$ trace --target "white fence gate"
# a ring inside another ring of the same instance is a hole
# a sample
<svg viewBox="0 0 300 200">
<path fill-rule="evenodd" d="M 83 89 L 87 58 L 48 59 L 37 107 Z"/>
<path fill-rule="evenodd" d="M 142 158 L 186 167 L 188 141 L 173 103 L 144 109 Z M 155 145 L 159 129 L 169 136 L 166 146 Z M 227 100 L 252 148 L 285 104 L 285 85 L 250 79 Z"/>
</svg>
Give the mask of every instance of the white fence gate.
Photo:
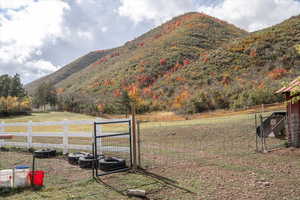
<svg viewBox="0 0 300 200">
<path fill-rule="evenodd" d="M 0 122 L 0 135 L 3 134 L 15 136 L 27 137 L 26 142 L 14 142 L 7 140 L 0 140 L 0 147 L 7 145 L 10 146 L 26 147 L 28 148 L 35 147 L 48 148 L 50 147 L 59 149 L 63 149 L 63 154 L 68 153 L 69 149 L 86 150 L 92 150 L 92 144 L 88 145 L 69 144 L 69 137 L 88 138 L 93 138 L 93 132 L 70 132 L 69 129 L 70 125 L 89 125 L 93 125 L 95 121 L 91 120 L 62 120 L 64 121 L 42 122 L 34 122 L 30 121 L 28 122 L 8 123 Z M 63 139 L 62 144 L 33 143 L 32 140 L 33 137 L 62 137 Z M 33 127 L 37 127 L 46 126 L 63 126 L 63 132 L 33 132 Z M 129 147 L 102 146 L 99 146 L 103 152 L 128 152 L 130 151 Z M 28 132 L 8 132 L 4 129 L 8 127 L 26 127 Z M 96 119 L 96 122 L 124 121 L 124 119 L 104 120 Z M 102 133 L 100 127 L 96 135 L 110 135 L 115 133 Z M 117 136 L 120 137 L 129 137 L 127 136 Z M 101 145 L 101 141 L 99 144 Z"/>
</svg>

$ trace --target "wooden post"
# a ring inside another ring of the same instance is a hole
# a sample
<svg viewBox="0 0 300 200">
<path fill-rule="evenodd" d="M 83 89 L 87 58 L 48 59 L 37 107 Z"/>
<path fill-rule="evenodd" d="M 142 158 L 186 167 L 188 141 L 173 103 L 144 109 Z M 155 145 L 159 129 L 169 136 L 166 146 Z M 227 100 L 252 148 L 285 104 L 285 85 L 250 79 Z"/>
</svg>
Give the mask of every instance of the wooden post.
<svg viewBox="0 0 300 200">
<path fill-rule="evenodd" d="M 260 124 L 260 134 L 261 148 L 261 152 L 263 152 L 263 128 L 262 124 L 263 126 L 262 121 L 262 116 L 260 113 L 259 117 L 260 121 L 259 120 Z"/>
<path fill-rule="evenodd" d="M 261 139 L 262 153 L 266 153 L 265 140 L 265 136 L 263 124 L 263 118 L 261 114 L 260 117 L 260 125 L 261 123 L 260 128 L 260 133 Z"/>
<path fill-rule="evenodd" d="M 137 155 L 138 159 L 138 167 L 142 168 L 141 161 L 141 146 L 140 141 L 141 143 L 140 138 L 140 121 L 137 121 L 137 130 L 138 128 L 137 133 L 137 138 L 138 150 L 137 154 L 139 155 Z"/>
<path fill-rule="evenodd" d="M 32 147 L 32 121 L 28 121 L 27 134 L 27 147 L 28 149 Z"/>
<path fill-rule="evenodd" d="M 292 143 L 292 126 L 291 128 L 292 124 L 291 125 L 292 117 L 291 119 L 292 111 L 292 104 L 290 101 L 288 104 L 288 114 L 287 112 L 288 116 L 288 123 L 287 121 L 288 127 L 288 145 L 290 148 L 293 144 Z"/>
<path fill-rule="evenodd" d="M 67 121 L 65 118 L 64 122 L 64 126 L 63 124 L 64 128 L 63 143 L 63 154 L 67 154 L 68 152 L 68 135 L 69 127 L 67 123 Z"/>
<path fill-rule="evenodd" d="M 258 152 L 258 141 L 257 128 L 257 113 L 255 113 L 255 128 L 256 142 L 256 152 Z"/>
<path fill-rule="evenodd" d="M 137 156 L 136 139 L 136 111 L 135 104 L 133 103 L 131 104 L 132 118 L 132 150 L 133 156 L 132 154 L 133 160 L 133 170 L 136 170 L 137 168 Z"/>
<path fill-rule="evenodd" d="M 0 125 L 0 133 L 4 133 L 5 129 L 4 128 L 4 121 L 2 121 Z M 4 139 L 0 139 L 0 148 L 4 146 Z"/>
</svg>

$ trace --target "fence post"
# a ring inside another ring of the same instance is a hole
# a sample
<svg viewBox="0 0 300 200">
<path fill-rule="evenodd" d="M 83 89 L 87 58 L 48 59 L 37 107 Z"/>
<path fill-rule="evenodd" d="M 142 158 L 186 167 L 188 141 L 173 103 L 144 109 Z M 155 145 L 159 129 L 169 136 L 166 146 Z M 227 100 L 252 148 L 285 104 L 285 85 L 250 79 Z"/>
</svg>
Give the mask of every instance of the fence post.
<svg viewBox="0 0 300 200">
<path fill-rule="evenodd" d="M 261 113 L 264 113 L 265 109 L 263 108 L 265 107 L 264 104 L 261 104 Z"/>
<path fill-rule="evenodd" d="M 1 121 L 0 128 L 0 133 L 4 133 L 5 129 L 4 128 L 4 121 Z M 0 148 L 4 146 L 4 139 L 0 139 Z"/>
<path fill-rule="evenodd" d="M 67 119 L 65 119 L 63 123 L 64 128 L 63 143 L 63 154 L 69 153 L 68 152 L 68 138 L 69 126 L 67 122 Z"/>
<path fill-rule="evenodd" d="M 255 113 L 255 129 L 256 143 L 256 152 L 258 152 L 259 151 L 258 146 L 258 134 L 257 136 L 258 132 L 257 134 L 257 127 L 258 129 L 257 124 L 257 113 Z"/>
<path fill-rule="evenodd" d="M 140 127 L 140 123 L 141 123 L 138 119 L 137 124 L 137 141 L 138 145 L 137 149 L 138 147 L 138 153 L 137 151 L 138 155 L 137 155 L 138 157 L 138 167 L 142 168 L 141 159 L 141 144 L 140 133 L 141 135 Z"/>
<path fill-rule="evenodd" d="M 261 123 L 260 128 L 261 143 L 262 149 L 262 153 L 267 153 L 266 145 L 265 134 L 263 121 L 263 117 L 264 116 L 260 115 L 260 125 Z"/>
<path fill-rule="evenodd" d="M 27 128 L 27 147 L 28 149 L 32 147 L 32 121 L 28 121 Z"/>
<path fill-rule="evenodd" d="M 102 150 L 101 152 L 102 146 L 102 139 L 100 138 L 95 139 L 98 140 L 97 143 L 97 152 L 95 152 L 99 155 L 103 154 Z M 99 123 L 99 125 L 96 125 L 96 134 L 97 136 L 102 135 L 102 127 Z M 101 119 L 100 118 L 96 118 L 96 122 L 100 122 Z"/>
<path fill-rule="evenodd" d="M 131 128 L 132 134 L 131 132 L 132 136 L 132 142 L 133 146 L 132 144 L 133 160 L 133 169 L 134 171 L 137 170 L 137 148 L 136 127 L 136 110 L 134 102 L 133 104 L 132 102 L 131 107 L 132 117 L 131 115 L 132 122 L 131 120 L 132 124 L 132 130 Z"/>
</svg>

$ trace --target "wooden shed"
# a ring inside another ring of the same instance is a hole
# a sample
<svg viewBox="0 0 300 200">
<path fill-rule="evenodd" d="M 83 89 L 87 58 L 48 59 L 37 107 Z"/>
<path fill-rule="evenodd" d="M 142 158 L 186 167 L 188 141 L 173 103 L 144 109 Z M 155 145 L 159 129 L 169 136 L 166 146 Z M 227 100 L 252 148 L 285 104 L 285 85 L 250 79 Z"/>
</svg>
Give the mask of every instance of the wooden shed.
<svg viewBox="0 0 300 200">
<path fill-rule="evenodd" d="M 289 85 L 278 90 L 276 93 L 279 93 L 284 94 L 287 102 L 287 111 L 286 130 L 286 134 L 287 132 L 289 146 L 296 147 L 300 148 L 300 98 L 296 98 L 300 96 L 300 93 L 295 91 L 300 91 L 300 77 L 298 77 L 298 78 L 292 81 Z"/>
</svg>

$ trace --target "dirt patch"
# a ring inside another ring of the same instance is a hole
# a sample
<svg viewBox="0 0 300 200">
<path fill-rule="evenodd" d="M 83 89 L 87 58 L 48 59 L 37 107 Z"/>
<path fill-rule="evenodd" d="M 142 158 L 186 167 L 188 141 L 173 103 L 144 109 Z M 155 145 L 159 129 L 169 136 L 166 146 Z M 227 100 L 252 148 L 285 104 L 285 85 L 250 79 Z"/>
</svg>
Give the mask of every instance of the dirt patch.
<svg viewBox="0 0 300 200">
<path fill-rule="evenodd" d="M 296 148 L 290 147 L 292 148 L 284 148 L 276 149 L 268 153 L 271 154 L 283 156 L 289 156 L 296 157 L 300 157 L 300 148 Z"/>
</svg>

